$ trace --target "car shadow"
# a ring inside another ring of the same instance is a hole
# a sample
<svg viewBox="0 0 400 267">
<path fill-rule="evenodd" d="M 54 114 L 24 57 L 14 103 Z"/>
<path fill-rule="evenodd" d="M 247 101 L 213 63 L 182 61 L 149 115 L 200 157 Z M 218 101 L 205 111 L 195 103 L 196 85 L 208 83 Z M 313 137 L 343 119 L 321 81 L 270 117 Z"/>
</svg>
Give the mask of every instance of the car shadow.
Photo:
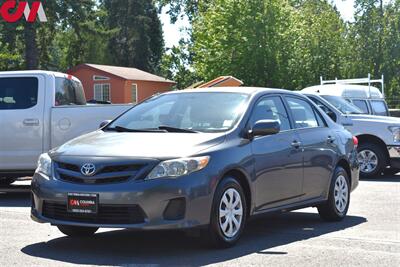
<svg viewBox="0 0 400 267">
<path fill-rule="evenodd" d="M 181 232 L 161 231 L 141 232 L 129 230 L 118 230 L 99 233 L 91 238 L 73 238 L 63 237 L 44 242 L 37 243 L 26 246 L 21 251 L 30 256 L 77 264 L 126 266 L 131 264 L 144 265 L 179 266 L 196 266 L 222 262 L 255 253 L 273 255 L 277 257 L 287 254 L 287 251 L 279 251 L 274 248 L 284 245 L 352 227 L 366 222 L 365 218 L 357 216 L 347 216 L 342 222 L 330 223 L 322 222 L 317 213 L 292 212 L 278 215 L 271 215 L 253 220 L 248 223 L 242 238 L 236 246 L 225 250 L 211 249 L 206 248 L 197 238 L 189 237 Z"/>
<path fill-rule="evenodd" d="M 359 179 L 362 181 L 373 182 L 400 182 L 400 174 L 396 174 L 398 175 L 382 175 L 377 177 L 371 178 L 363 178 Z"/>
<path fill-rule="evenodd" d="M 31 205 L 30 194 L 30 182 L 21 181 L 23 182 L 21 182 L 19 181 L 7 186 L 0 186 L 0 207 L 28 207 Z"/>
</svg>

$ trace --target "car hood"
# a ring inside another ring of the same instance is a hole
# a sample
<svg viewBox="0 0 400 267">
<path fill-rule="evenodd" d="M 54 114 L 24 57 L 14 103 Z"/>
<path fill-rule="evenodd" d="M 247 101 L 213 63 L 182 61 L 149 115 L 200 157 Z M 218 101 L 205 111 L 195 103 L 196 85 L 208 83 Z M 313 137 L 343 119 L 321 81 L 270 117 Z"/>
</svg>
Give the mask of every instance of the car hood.
<svg viewBox="0 0 400 267">
<path fill-rule="evenodd" d="M 80 156 L 103 157 L 127 157 L 150 158 L 160 159 L 184 157 L 194 155 L 199 152 L 223 142 L 225 138 L 225 133 L 166 133 L 162 132 L 152 133 L 130 133 L 104 132 L 99 130 L 76 138 L 66 143 L 50 153 L 51 157 L 66 156 Z"/>
<path fill-rule="evenodd" d="M 400 118 L 387 116 L 377 116 L 373 115 L 357 114 L 350 114 L 345 116 L 347 116 L 347 117 L 352 119 L 352 120 L 369 122 L 380 123 L 384 123 L 390 125 L 396 126 L 400 126 Z"/>
</svg>

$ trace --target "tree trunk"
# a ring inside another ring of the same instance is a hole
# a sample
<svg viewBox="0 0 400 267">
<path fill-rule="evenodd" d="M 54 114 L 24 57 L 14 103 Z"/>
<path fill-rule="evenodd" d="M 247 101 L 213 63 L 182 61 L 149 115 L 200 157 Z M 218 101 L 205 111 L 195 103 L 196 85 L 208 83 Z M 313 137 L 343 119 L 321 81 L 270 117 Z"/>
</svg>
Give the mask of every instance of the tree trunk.
<svg viewBox="0 0 400 267">
<path fill-rule="evenodd" d="M 33 24 L 31 23 L 26 23 L 24 28 L 25 50 L 25 59 L 26 69 L 30 70 L 34 69 L 38 69 L 39 61 L 38 63 L 39 56 L 36 38 L 36 30 Z"/>
</svg>

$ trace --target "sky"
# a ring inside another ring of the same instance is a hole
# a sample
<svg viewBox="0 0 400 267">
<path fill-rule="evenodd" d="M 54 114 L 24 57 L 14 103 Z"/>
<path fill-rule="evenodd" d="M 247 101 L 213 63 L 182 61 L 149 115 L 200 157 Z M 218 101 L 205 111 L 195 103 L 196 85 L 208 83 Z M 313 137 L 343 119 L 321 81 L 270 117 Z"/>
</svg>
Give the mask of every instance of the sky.
<svg viewBox="0 0 400 267">
<path fill-rule="evenodd" d="M 167 48 L 174 46 L 172 45 L 177 45 L 180 39 L 189 37 L 182 31 L 179 30 L 186 27 L 190 25 L 186 17 L 182 20 L 178 20 L 175 24 L 171 24 L 170 21 L 169 15 L 165 13 L 167 8 L 164 8 L 160 18 L 163 25 L 165 44 Z M 344 20 L 349 21 L 353 20 L 354 4 L 354 0 L 331 0 L 336 5 Z"/>
</svg>

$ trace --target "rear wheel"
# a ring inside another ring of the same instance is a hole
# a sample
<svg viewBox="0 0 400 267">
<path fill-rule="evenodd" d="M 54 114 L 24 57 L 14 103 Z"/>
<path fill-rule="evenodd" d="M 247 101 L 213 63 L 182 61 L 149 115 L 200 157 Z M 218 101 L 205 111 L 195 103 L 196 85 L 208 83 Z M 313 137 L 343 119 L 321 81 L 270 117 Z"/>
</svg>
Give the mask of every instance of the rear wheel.
<svg viewBox="0 0 400 267">
<path fill-rule="evenodd" d="M 360 167 L 360 176 L 366 178 L 370 178 L 381 174 L 386 166 L 386 157 L 382 148 L 378 145 L 374 143 L 363 143 L 358 146 L 358 160 Z"/>
<path fill-rule="evenodd" d="M 0 186 L 7 186 L 11 184 L 15 181 L 16 181 L 16 178 L 1 178 L 0 176 Z"/>
<path fill-rule="evenodd" d="M 328 200 L 324 203 L 318 206 L 318 211 L 322 219 L 328 221 L 339 221 L 343 219 L 346 215 L 349 207 L 350 201 L 350 186 L 347 172 L 341 167 L 336 167 L 330 186 Z"/>
<path fill-rule="evenodd" d="M 232 177 L 226 177 L 221 181 L 216 190 L 213 201 L 210 224 L 207 230 L 203 235 L 208 243 L 214 247 L 224 248 L 233 246 L 239 239 L 243 231 L 247 215 L 246 200 L 243 190 L 239 182 Z"/>
<path fill-rule="evenodd" d="M 89 227 L 73 226 L 61 225 L 57 225 L 58 229 L 64 234 L 71 237 L 86 237 L 94 235 L 94 233 L 100 228 L 93 227 Z"/>
</svg>

